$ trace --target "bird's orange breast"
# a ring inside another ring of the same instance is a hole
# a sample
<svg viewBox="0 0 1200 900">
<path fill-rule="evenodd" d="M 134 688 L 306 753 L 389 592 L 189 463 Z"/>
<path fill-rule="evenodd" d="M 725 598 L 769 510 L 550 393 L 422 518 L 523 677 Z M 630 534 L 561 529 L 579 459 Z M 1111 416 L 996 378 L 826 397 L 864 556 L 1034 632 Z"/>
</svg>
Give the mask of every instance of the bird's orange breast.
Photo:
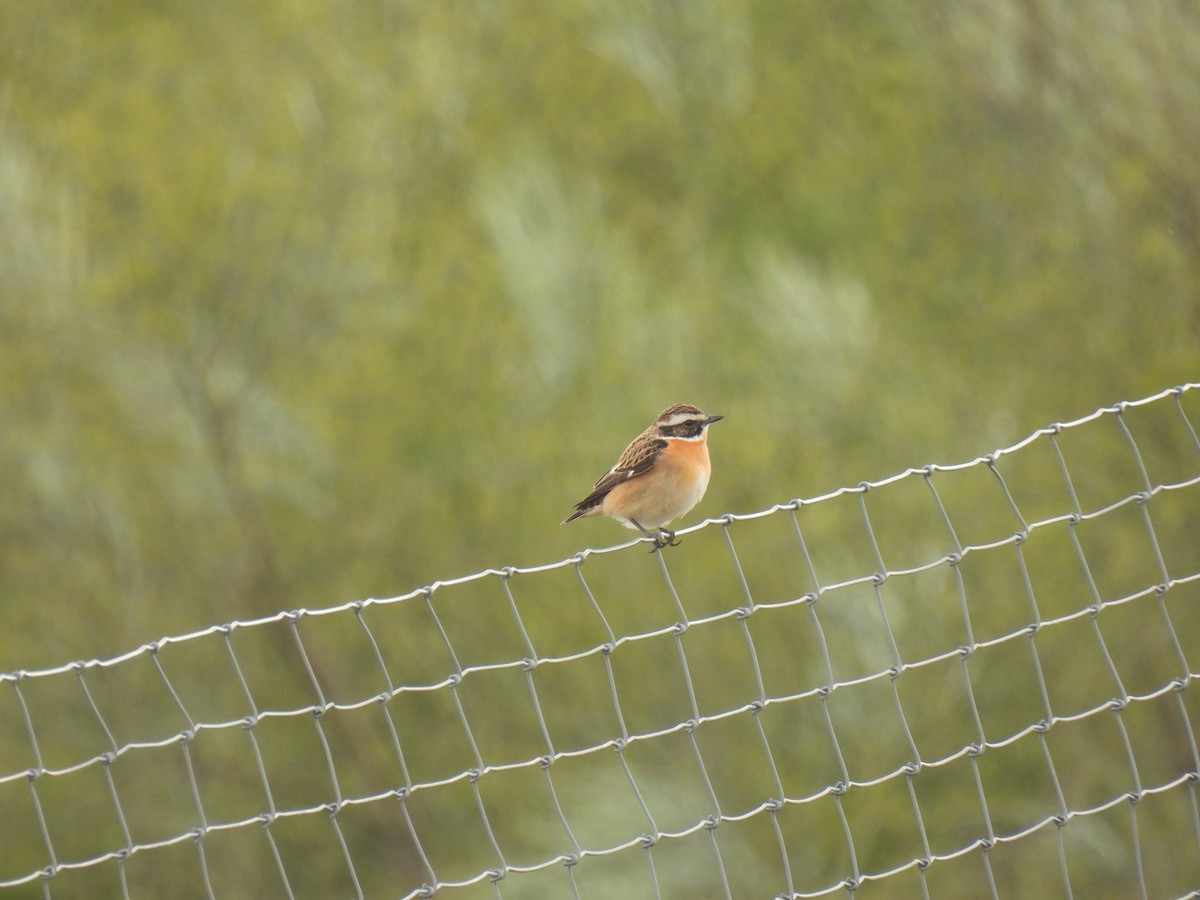
<svg viewBox="0 0 1200 900">
<path fill-rule="evenodd" d="M 699 476 L 701 472 L 706 473 L 710 470 L 710 459 L 706 441 L 689 441 L 675 440 L 669 442 L 668 446 L 659 459 L 658 464 L 679 468 L 682 472 L 693 477 Z"/>
</svg>

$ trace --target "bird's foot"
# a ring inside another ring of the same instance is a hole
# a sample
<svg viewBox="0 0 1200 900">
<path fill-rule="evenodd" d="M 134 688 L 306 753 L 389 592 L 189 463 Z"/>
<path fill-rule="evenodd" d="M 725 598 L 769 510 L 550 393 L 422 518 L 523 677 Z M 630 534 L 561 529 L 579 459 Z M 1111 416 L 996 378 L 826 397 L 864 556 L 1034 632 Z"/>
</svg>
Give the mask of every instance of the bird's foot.
<svg viewBox="0 0 1200 900">
<path fill-rule="evenodd" d="M 660 528 L 658 534 L 653 536 L 654 545 L 650 552 L 655 552 L 667 546 L 677 546 L 682 540 L 676 536 L 674 531 L 662 528 Z"/>
</svg>

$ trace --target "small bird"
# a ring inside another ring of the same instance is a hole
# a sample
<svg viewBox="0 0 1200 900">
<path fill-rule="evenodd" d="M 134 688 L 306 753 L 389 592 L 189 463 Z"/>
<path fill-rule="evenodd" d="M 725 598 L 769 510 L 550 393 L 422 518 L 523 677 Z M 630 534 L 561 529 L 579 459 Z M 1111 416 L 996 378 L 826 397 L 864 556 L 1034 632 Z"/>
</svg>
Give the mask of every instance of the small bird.
<svg viewBox="0 0 1200 900">
<path fill-rule="evenodd" d="M 578 518 L 601 514 L 610 516 L 629 528 L 635 528 L 655 542 L 652 551 L 679 543 L 673 531 L 666 529 L 665 525 L 693 508 L 704 495 L 710 478 L 711 466 L 706 440 L 708 427 L 725 417 L 718 415 L 709 416 L 694 405 L 678 404 L 665 409 L 654 422 L 628 445 L 614 466 L 599 479 L 590 493 L 575 505 L 575 510 L 562 524 L 566 524 Z"/>
</svg>

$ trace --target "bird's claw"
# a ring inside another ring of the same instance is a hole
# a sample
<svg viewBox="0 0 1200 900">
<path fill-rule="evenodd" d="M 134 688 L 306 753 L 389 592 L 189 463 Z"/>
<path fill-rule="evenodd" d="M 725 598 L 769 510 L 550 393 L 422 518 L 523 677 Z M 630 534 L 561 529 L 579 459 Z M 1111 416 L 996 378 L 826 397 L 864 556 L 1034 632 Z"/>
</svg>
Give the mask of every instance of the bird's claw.
<svg viewBox="0 0 1200 900">
<path fill-rule="evenodd" d="M 674 531 L 660 528 L 658 534 L 653 536 L 653 546 L 650 552 L 655 552 L 667 546 L 677 546 L 682 540 L 676 536 Z"/>
</svg>

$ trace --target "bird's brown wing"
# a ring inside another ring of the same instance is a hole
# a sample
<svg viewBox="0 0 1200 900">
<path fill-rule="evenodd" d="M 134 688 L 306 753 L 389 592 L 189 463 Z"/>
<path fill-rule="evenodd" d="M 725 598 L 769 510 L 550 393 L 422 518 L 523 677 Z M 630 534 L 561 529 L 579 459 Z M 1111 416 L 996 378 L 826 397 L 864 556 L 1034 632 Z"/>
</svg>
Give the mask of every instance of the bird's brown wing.
<svg viewBox="0 0 1200 900">
<path fill-rule="evenodd" d="M 630 444 L 623 453 L 614 467 L 598 479 L 592 491 L 574 506 L 575 511 L 563 524 L 579 517 L 601 503 L 607 495 L 618 485 L 649 470 L 655 463 L 667 446 L 667 441 L 660 439 L 647 440 L 639 439 Z"/>
</svg>

